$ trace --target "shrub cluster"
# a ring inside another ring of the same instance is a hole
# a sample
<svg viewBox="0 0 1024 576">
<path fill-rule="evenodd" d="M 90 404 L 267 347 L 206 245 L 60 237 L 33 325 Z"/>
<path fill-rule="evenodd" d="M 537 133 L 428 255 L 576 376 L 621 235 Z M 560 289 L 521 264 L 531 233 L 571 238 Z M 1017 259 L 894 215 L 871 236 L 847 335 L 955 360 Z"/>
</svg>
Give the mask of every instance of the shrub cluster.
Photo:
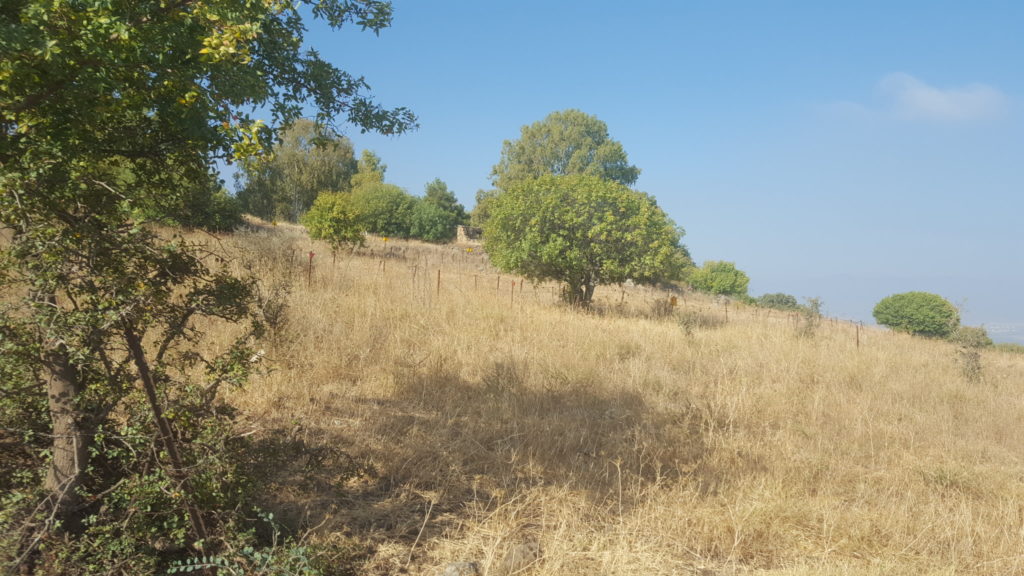
<svg viewBox="0 0 1024 576">
<path fill-rule="evenodd" d="M 397 238 L 413 238 L 435 243 L 449 242 L 455 237 L 457 225 L 467 222 L 465 210 L 443 182 L 436 180 L 428 184 L 425 197 L 412 196 L 399 186 L 378 181 L 370 181 L 360 185 L 351 192 L 322 192 L 302 219 L 312 238 L 327 240 L 335 249 L 342 245 L 361 244 L 364 233 Z"/>
</svg>

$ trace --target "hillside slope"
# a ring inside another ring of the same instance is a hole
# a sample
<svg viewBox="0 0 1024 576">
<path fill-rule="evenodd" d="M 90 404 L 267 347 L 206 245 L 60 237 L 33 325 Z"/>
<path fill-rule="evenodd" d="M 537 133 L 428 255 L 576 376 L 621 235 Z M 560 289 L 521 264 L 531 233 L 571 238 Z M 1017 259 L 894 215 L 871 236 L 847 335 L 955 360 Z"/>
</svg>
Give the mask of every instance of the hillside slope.
<svg viewBox="0 0 1024 576">
<path fill-rule="evenodd" d="M 311 242 L 296 228 L 240 233 L 227 242 L 237 262 L 260 277 L 274 329 L 266 344 L 266 373 L 231 400 L 244 410 L 244 423 L 281 457 L 265 464 L 275 492 L 260 504 L 314 539 L 345 541 L 361 550 L 358 573 L 436 574 L 449 562 L 473 560 L 494 575 L 509 550 L 526 541 L 540 544 L 541 559 L 527 569 L 534 574 L 1024 574 L 1024 358 L 991 350 L 983 353 L 981 382 L 965 379 L 953 345 L 865 328 L 827 320 L 811 330 L 793 317 L 686 295 L 666 314 L 665 294 L 646 288 L 598 287 L 598 311 L 584 314 L 559 305 L 554 285 L 520 286 L 489 268 L 479 249 L 372 240 L 366 248 L 332 258 L 326 246 Z"/>
</svg>

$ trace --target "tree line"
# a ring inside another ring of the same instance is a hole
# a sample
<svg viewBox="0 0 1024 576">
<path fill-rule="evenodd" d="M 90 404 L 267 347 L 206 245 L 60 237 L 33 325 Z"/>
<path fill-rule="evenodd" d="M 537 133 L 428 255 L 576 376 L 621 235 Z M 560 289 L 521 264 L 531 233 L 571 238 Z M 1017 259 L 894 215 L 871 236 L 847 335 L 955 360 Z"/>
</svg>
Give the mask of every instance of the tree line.
<svg viewBox="0 0 1024 576">
<path fill-rule="evenodd" d="M 468 223 L 468 213 L 442 180 L 436 179 L 426 184 L 423 197 L 413 196 L 399 186 L 385 182 L 387 166 L 374 152 L 365 149 L 357 161 L 352 141 L 307 119 L 298 119 L 286 130 L 269 155 L 250 159 L 243 163 L 236 175 L 237 198 L 240 210 L 270 221 L 303 222 L 313 238 L 326 240 L 334 247 L 361 243 L 365 233 L 398 238 L 413 238 L 433 242 L 447 242 L 454 238 L 457 225 Z"/>
<path fill-rule="evenodd" d="M 398 186 L 385 182 L 386 167 L 374 153 L 365 150 L 357 162 L 350 140 L 307 121 L 300 120 L 285 132 L 270 157 L 253 158 L 242 165 L 236 181 L 241 209 L 268 220 L 303 222 L 312 237 L 329 242 L 333 249 L 362 243 L 364 233 L 437 242 L 451 241 L 457 225 L 469 223 L 482 229 L 486 249 L 495 267 L 537 281 L 553 280 L 563 283 L 566 302 L 589 306 L 598 285 L 630 281 L 640 283 L 685 282 L 698 291 L 747 299 L 749 278 L 731 262 L 709 261 L 697 268 L 681 240 L 685 233 L 658 205 L 655 197 L 633 188 L 642 170 L 630 163 L 622 144 L 610 137 L 606 123 L 574 108 L 552 113 L 542 120 L 523 127 L 519 139 L 505 141 L 490 176 L 493 189 L 477 191 L 474 210 L 469 215 L 440 178 L 427 184 L 423 197 L 414 197 Z"/>
</svg>

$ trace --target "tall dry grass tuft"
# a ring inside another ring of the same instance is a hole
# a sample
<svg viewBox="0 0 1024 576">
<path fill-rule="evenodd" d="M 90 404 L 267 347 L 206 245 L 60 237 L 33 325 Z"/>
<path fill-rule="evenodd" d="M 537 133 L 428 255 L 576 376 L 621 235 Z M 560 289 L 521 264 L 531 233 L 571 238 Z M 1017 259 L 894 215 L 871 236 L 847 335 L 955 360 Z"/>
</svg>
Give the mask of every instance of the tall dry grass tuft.
<svg viewBox="0 0 1024 576">
<path fill-rule="evenodd" d="M 317 539 L 351 538 L 367 545 L 362 573 L 436 574 L 448 561 L 478 561 L 493 574 L 508 550 L 525 540 L 540 543 L 542 559 L 527 569 L 534 574 L 958 574 L 1024 574 L 1024 357 L 991 351 L 982 352 L 983 381 L 965 380 L 952 345 L 872 329 L 857 331 L 853 325 L 824 318 L 809 334 L 798 317 L 684 295 L 666 312 L 667 293 L 636 287 L 599 288 L 596 310 L 586 313 L 563 307 L 554 285 L 524 285 L 491 269 L 478 249 L 372 239 L 365 248 L 336 254 L 293 229 L 258 227 L 230 239 L 231 264 L 258 276 L 277 328 L 266 344 L 266 373 L 234 398 L 252 430 L 285 454 L 266 464 L 276 490 L 262 503 Z"/>
</svg>

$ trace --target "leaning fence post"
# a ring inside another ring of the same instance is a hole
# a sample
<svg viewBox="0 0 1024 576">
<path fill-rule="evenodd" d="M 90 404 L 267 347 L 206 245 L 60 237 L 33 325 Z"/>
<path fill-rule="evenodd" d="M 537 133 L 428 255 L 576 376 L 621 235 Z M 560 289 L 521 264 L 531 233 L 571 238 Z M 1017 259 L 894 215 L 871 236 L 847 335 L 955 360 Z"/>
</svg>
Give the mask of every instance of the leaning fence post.
<svg viewBox="0 0 1024 576">
<path fill-rule="evenodd" d="M 438 269 L 437 274 L 436 293 L 439 298 L 440 289 L 441 285 L 441 271 L 442 270 Z"/>
<path fill-rule="evenodd" d="M 312 250 L 308 254 L 307 282 L 307 288 L 311 287 L 312 264 L 315 254 Z"/>
</svg>

